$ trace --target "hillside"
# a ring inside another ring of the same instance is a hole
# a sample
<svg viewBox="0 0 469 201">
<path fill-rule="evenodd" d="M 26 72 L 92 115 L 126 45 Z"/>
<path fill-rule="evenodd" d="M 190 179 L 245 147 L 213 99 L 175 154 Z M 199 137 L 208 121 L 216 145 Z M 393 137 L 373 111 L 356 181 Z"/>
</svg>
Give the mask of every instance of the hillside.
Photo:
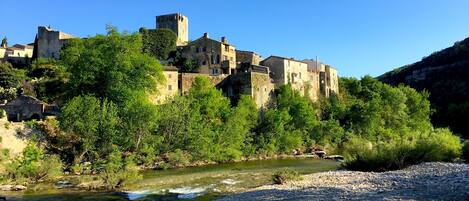
<svg viewBox="0 0 469 201">
<path fill-rule="evenodd" d="M 469 123 L 467 123 L 469 119 L 469 37 L 464 40 L 456 43 L 453 46 L 434 53 L 418 62 L 398 68 L 392 71 L 386 73 L 378 77 L 379 80 L 392 85 L 397 85 L 403 83 L 419 90 L 427 90 L 430 94 L 430 99 L 434 112 L 432 115 L 432 121 L 435 126 L 444 127 L 449 127 L 455 132 L 469 138 Z"/>
</svg>

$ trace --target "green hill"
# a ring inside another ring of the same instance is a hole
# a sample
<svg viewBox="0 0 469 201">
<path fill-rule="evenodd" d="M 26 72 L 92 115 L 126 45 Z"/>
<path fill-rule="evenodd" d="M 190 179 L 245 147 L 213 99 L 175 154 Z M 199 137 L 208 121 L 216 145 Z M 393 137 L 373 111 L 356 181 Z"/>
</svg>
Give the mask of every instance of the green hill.
<svg viewBox="0 0 469 201">
<path fill-rule="evenodd" d="M 430 99 L 434 112 L 432 115 L 432 121 L 435 126 L 444 127 L 449 127 L 455 132 L 469 138 L 469 37 L 464 40 L 456 43 L 453 46 L 434 53 L 418 62 L 398 68 L 392 71 L 386 73 L 378 77 L 379 80 L 392 85 L 397 85 L 403 83 L 419 90 L 427 90 L 430 94 Z"/>
</svg>

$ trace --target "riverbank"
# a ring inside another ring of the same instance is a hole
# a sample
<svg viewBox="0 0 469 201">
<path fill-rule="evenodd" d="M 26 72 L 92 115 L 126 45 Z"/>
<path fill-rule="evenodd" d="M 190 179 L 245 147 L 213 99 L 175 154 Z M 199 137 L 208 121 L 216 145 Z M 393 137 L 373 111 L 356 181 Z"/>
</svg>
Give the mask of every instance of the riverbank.
<svg viewBox="0 0 469 201">
<path fill-rule="evenodd" d="M 348 199 L 353 200 L 381 200 L 385 199 L 394 200 L 469 200 L 469 164 L 451 163 L 424 163 L 401 170 L 378 173 L 370 172 L 346 171 L 333 171 L 311 174 L 303 176 L 303 180 L 291 182 L 281 185 L 268 185 L 249 190 L 245 192 L 225 197 L 220 199 L 221 201 L 248 200 L 340 200 Z"/>
</svg>

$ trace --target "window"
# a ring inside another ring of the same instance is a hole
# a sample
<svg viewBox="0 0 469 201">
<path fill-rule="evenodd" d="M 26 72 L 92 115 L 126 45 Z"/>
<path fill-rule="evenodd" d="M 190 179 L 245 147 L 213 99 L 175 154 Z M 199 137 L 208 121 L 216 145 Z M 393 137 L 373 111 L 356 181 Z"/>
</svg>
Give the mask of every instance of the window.
<svg viewBox="0 0 469 201">
<path fill-rule="evenodd" d="M 168 74 L 168 78 L 172 78 L 172 75 L 170 74 Z"/>
<path fill-rule="evenodd" d="M 171 91 L 172 89 L 172 85 L 168 85 L 168 90 Z"/>
<path fill-rule="evenodd" d="M 228 56 L 224 55 L 226 56 L 223 56 L 223 60 L 228 60 Z"/>
<path fill-rule="evenodd" d="M 228 51 L 230 50 L 228 45 L 225 45 L 225 51 L 229 52 Z"/>
<path fill-rule="evenodd" d="M 217 58 L 216 63 L 219 64 L 220 62 L 220 55 L 217 55 L 216 60 Z"/>
<path fill-rule="evenodd" d="M 212 71 L 213 76 L 214 75 L 218 75 L 219 72 L 217 68 L 213 68 Z"/>
<path fill-rule="evenodd" d="M 207 48 L 205 47 L 203 47 L 202 51 L 205 52 L 207 51 Z"/>
<path fill-rule="evenodd" d="M 202 63 L 202 65 L 206 65 L 208 63 L 204 60 Z"/>
<path fill-rule="evenodd" d="M 200 51 L 199 47 L 196 48 L 196 53 L 199 53 Z"/>
</svg>

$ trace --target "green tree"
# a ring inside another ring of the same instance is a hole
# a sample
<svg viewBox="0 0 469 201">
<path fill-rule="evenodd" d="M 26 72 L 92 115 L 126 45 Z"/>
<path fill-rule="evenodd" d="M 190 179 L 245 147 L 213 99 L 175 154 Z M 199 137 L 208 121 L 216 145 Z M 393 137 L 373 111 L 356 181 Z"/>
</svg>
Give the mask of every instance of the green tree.
<svg viewBox="0 0 469 201">
<path fill-rule="evenodd" d="M 171 52 L 176 51 L 176 44 L 177 36 L 172 30 L 168 29 L 150 29 L 140 28 L 140 32 L 142 36 L 143 46 L 143 52 L 150 54 L 160 60 L 167 60 Z"/>
<path fill-rule="evenodd" d="M 110 151 L 110 147 L 114 144 L 114 141 L 119 141 L 120 135 L 118 126 L 121 121 L 117 115 L 117 107 L 112 102 L 108 102 L 105 98 L 102 102 L 98 99 L 91 96 L 77 96 L 70 101 L 62 108 L 62 112 L 59 118 L 60 124 L 60 128 L 67 133 L 74 136 L 78 139 L 73 151 L 75 156 L 74 163 L 76 164 L 81 162 L 86 153 L 89 156 L 88 159 L 92 160 L 96 159 L 96 154 L 105 154 Z"/>
<path fill-rule="evenodd" d="M 71 97 L 81 95 L 92 94 L 100 99 L 106 98 L 120 106 L 135 93 L 139 93 L 143 91 L 154 91 L 159 80 L 163 80 L 161 66 L 156 59 L 147 54 L 142 53 L 142 42 L 140 34 L 135 34 L 119 33 L 115 28 L 109 27 L 107 35 L 98 35 L 84 39 L 71 39 L 65 48 L 61 51 L 61 58 L 70 76 L 68 94 Z"/>
</svg>

